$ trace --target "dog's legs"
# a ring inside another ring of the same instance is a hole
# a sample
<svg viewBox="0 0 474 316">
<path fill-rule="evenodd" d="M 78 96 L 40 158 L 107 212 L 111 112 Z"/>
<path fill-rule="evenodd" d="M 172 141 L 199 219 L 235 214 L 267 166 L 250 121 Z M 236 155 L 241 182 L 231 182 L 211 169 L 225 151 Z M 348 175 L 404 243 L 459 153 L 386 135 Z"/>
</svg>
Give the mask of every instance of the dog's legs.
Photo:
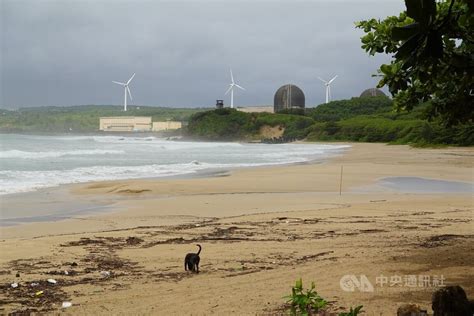
<svg viewBox="0 0 474 316">
<path fill-rule="evenodd" d="M 196 263 L 196 273 L 199 273 L 199 263 Z"/>
<path fill-rule="evenodd" d="M 188 265 L 186 261 L 184 263 L 185 271 L 189 270 L 187 269 L 188 267 Z"/>
</svg>

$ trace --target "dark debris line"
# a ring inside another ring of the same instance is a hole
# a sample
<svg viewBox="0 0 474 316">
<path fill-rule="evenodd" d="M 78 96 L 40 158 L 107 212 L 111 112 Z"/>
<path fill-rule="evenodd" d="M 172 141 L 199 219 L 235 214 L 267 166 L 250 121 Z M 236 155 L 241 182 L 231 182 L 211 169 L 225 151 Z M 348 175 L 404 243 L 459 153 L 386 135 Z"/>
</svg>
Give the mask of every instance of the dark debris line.
<svg viewBox="0 0 474 316">
<path fill-rule="evenodd" d="M 152 278 L 157 281 L 177 282 L 187 275 L 171 271 L 146 271 L 136 262 L 121 258 L 116 254 L 116 250 L 131 247 L 147 248 L 162 244 L 186 244 L 203 241 L 218 242 L 244 242 L 249 241 L 256 242 L 263 241 L 290 242 L 303 239 L 316 239 L 357 234 L 378 233 L 386 233 L 387 231 L 376 229 L 365 229 L 348 232 L 341 232 L 329 231 L 300 236 L 285 231 L 285 225 L 314 225 L 325 221 L 320 219 L 306 219 L 279 217 L 270 221 L 260 222 L 243 222 L 235 223 L 231 226 L 222 225 L 213 220 L 204 221 L 198 224 L 185 224 L 168 227 L 166 233 L 176 233 L 191 229 L 212 228 L 210 232 L 196 236 L 191 236 L 187 238 L 178 237 L 161 240 L 148 241 L 137 236 L 121 237 L 85 237 L 62 244 L 59 247 L 82 247 L 89 252 L 85 257 L 74 259 L 77 261 L 55 264 L 41 259 L 33 260 L 19 259 L 10 262 L 6 270 L 0 271 L 3 275 L 18 271 L 24 278 L 32 274 L 46 276 L 42 280 L 19 281 L 19 287 L 13 288 L 10 284 L 0 285 L 0 314 L 6 305 L 16 305 L 21 306 L 11 314 L 23 314 L 49 312 L 60 308 L 62 303 L 71 299 L 65 290 L 68 287 L 83 284 L 102 284 L 111 286 L 110 290 L 119 290 L 125 288 L 119 283 L 115 283 L 111 280 L 125 276 L 143 277 Z M 240 269 L 221 269 L 228 273 L 223 277 L 233 277 L 275 268 L 274 263 L 278 260 L 278 266 L 284 266 L 313 261 L 328 260 L 338 260 L 335 256 L 329 257 L 334 251 L 326 251 L 297 258 L 291 257 L 284 257 L 267 260 L 242 261 Z M 472 236 L 452 235 L 435 235 L 419 241 L 416 246 L 430 248 L 444 245 L 461 238 L 472 238 Z M 57 276 L 57 284 L 48 284 L 46 275 L 52 275 Z M 156 235 L 156 227 L 150 227 L 153 231 L 144 234 L 150 238 Z M 262 227 L 270 228 L 270 232 L 260 233 Z M 273 238 L 266 237 L 267 234 L 278 236 Z M 360 223 L 366 223 L 365 219 L 360 219 Z M 414 215 L 428 215 L 419 213 Z"/>
</svg>

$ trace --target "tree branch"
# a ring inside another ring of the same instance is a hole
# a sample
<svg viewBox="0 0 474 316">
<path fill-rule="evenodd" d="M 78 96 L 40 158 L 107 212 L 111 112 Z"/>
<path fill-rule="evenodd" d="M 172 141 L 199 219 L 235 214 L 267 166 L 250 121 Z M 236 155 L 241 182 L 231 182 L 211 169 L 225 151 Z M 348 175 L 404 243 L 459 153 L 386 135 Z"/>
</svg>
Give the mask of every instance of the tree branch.
<svg viewBox="0 0 474 316">
<path fill-rule="evenodd" d="M 450 7 L 449 5 L 448 13 L 443 20 L 442 24 L 439 26 L 438 30 L 442 29 L 446 24 L 449 20 L 451 16 L 452 12 L 452 9 L 454 5 L 455 0 L 451 0 Z"/>
</svg>

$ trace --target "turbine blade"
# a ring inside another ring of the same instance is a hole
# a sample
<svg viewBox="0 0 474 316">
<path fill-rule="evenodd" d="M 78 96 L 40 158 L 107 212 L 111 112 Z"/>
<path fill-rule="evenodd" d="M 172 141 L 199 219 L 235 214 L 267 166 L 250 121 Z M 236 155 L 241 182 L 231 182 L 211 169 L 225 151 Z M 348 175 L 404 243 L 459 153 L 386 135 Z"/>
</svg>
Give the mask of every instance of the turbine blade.
<svg viewBox="0 0 474 316">
<path fill-rule="evenodd" d="M 336 79 L 338 75 L 335 76 L 327 83 L 330 84 Z"/>
<path fill-rule="evenodd" d="M 131 93 L 131 92 L 128 85 L 127 84 L 126 88 L 130 97 L 131 100 L 133 100 Z"/>
<path fill-rule="evenodd" d="M 125 84 L 120 82 L 114 81 L 111 82 L 124 86 L 125 86 Z"/>
<path fill-rule="evenodd" d="M 246 89 L 237 84 L 234 85 L 242 90 L 244 90 Z"/>
<path fill-rule="evenodd" d="M 132 80 L 134 78 L 135 74 L 136 73 L 134 73 L 129 80 L 128 80 L 126 84 L 128 85 Z"/>
<path fill-rule="evenodd" d="M 232 74 L 232 70 L 230 67 L 230 71 L 232 84 L 234 83 L 233 72 Z"/>
<path fill-rule="evenodd" d="M 327 84 L 328 82 L 319 77 L 318 78 L 318 79 Z"/>
<path fill-rule="evenodd" d="M 233 87 L 231 84 L 228 89 L 225 93 L 226 96 L 230 90 L 231 91 L 233 88 Z"/>
</svg>

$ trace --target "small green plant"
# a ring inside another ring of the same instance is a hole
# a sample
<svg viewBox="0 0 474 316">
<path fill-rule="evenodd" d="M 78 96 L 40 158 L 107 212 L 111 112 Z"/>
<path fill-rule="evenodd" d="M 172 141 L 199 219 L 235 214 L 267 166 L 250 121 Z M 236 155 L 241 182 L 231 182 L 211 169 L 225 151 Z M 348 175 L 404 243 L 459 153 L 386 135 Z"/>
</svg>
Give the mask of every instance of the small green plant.
<svg viewBox="0 0 474 316">
<path fill-rule="evenodd" d="M 358 306 L 353 309 L 352 307 L 351 307 L 349 312 L 343 312 L 338 315 L 340 316 L 355 316 L 359 315 L 360 311 L 361 313 L 362 311 L 363 306 L 361 305 Z"/>
<path fill-rule="evenodd" d="M 287 303 L 291 304 L 290 311 L 292 315 L 311 315 L 318 312 L 327 305 L 327 301 L 324 300 L 316 291 L 314 282 L 311 283 L 311 288 L 304 290 L 303 287 L 302 280 L 301 278 L 295 282 L 297 283 L 292 288 L 292 294 L 287 296 L 284 298 L 288 299 Z"/>
</svg>

